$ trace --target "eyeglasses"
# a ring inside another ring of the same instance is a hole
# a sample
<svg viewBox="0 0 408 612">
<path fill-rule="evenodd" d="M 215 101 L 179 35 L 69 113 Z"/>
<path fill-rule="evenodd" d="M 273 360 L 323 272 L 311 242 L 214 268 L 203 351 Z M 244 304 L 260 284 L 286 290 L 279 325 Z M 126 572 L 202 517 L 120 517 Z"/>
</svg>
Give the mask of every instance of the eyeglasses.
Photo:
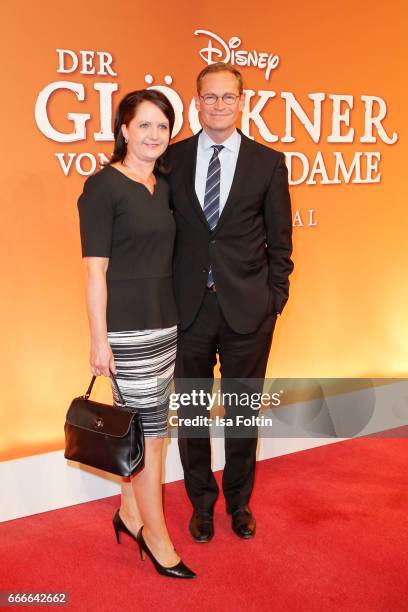
<svg viewBox="0 0 408 612">
<path fill-rule="evenodd" d="M 214 94 L 207 94 L 199 97 L 204 101 L 205 104 L 209 105 L 213 105 L 217 102 L 219 98 L 222 99 L 225 104 L 230 105 L 234 104 L 236 101 L 240 96 L 229 93 L 227 93 L 221 96 L 218 96 Z"/>
</svg>

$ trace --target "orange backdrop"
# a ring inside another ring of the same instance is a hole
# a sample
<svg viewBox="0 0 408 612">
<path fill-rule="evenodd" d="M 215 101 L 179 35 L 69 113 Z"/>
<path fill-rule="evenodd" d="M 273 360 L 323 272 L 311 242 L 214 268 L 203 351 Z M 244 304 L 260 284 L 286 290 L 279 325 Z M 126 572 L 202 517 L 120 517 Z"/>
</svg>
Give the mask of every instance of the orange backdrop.
<svg viewBox="0 0 408 612">
<path fill-rule="evenodd" d="M 138 1 L 74 0 L 64 6 L 45 0 L 39 4 L 27 3 L 1 6 L 2 108 L 3 160 L 1 166 L 2 219 L 1 230 L 2 295 L 1 316 L 3 327 L 0 363 L 2 375 L 1 456 L 4 460 L 63 447 L 63 421 L 70 399 L 81 392 L 88 381 L 88 337 L 76 202 L 85 178 L 72 169 L 66 178 L 55 153 L 111 153 L 111 142 L 94 142 L 93 133 L 99 131 L 99 98 L 94 83 L 117 83 L 113 105 L 129 90 L 145 87 L 145 74 L 153 74 L 155 85 L 163 85 L 165 75 L 173 76 L 173 86 L 184 102 L 184 122 L 177 139 L 191 135 L 188 113 L 196 75 L 206 64 L 198 52 L 209 43 L 205 36 L 194 36 L 194 30 L 205 29 L 228 41 L 233 35 L 242 39 L 240 49 L 278 54 L 281 62 L 266 81 L 264 69 L 242 67 L 246 88 L 256 91 L 251 107 L 257 102 L 258 89 L 277 92 L 261 114 L 265 122 L 280 139 L 272 145 L 280 151 L 305 153 L 311 164 L 320 150 L 331 173 L 334 151 L 340 151 L 349 162 L 356 151 L 381 153 L 379 184 L 302 184 L 291 188 L 293 209 L 298 211 L 306 225 L 294 228 L 295 262 L 290 301 L 277 327 L 269 364 L 270 376 L 329 377 L 406 376 L 408 360 L 406 201 L 403 167 L 407 157 L 405 57 L 407 49 L 405 2 L 392 2 L 384 12 L 383 3 L 345 0 L 338 8 L 324 2 L 311 3 L 296 0 L 286 5 L 267 2 L 235 3 L 233 11 L 226 3 L 178 3 Z M 61 132 L 73 131 L 67 113 L 90 113 L 85 141 L 59 143 L 43 135 L 33 114 L 38 95 L 49 83 L 62 80 L 79 83 L 85 87 L 85 101 L 78 101 L 72 92 L 60 91 L 51 96 L 48 106 L 49 121 Z M 293 118 L 294 143 L 281 142 L 285 129 L 285 107 L 281 92 L 292 92 L 311 118 L 313 107 L 309 94 L 323 91 L 321 140 L 315 144 L 298 118 Z M 112 54 L 116 76 L 84 75 L 78 71 L 58 75 L 57 49 L 106 51 Z M 332 107 L 329 94 L 347 94 L 355 97 L 349 125 L 355 129 L 355 142 L 344 144 L 326 142 L 331 131 Z M 387 102 L 387 117 L 381 122 L 388 135 L 399 134 L 396 144 L 384 144 L 374 128 L 375 144 L 359 142 L 364 130 L 364 95 L 378 96 Z M 255 122 L 249 123 L 250 135 L 265 143 Z M 309 228 L 306 224 L 310 208 L 318 224 Z"/>
</svg>

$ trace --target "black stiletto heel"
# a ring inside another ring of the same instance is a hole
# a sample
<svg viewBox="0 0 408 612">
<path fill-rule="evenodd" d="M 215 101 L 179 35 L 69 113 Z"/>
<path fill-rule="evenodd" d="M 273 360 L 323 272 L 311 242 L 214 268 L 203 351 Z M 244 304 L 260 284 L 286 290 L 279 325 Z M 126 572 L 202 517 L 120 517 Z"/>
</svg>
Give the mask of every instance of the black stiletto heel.
<svg viewBox="0 0 408 612">
<path fill-rule="evenodd" d="M 114 523 L 114 528 L 117 541 L 118 544 L 121 543 L 120 538 L 120 531 L 116 525 Z"/>
<path fill-rule="evenodd" d="M 116 537 L 118 544 L 121 543 L 120 536 L 121 532 L 126 534 L 130 536 L 134 541 L 138 543 L 136 537 L 131 533 L 122 520 L 119 514 L 119 510 L 117 510 L 113 518 L 113 525 L 116 536 Z"/>
<path fill-rule="evenodd" d="M 142 560 L 144 559 L 146 555 L 150 558 L 157 572 L 162 575 L 175 578 L 193 578 L 197 575 L 185 565 L 181 559 L 174 567 L 166 567 L 161 565 L 154 556 L 148 547 L 142 535 L 143 525 L 135 538 L 138 543 Z"/>
</svg>

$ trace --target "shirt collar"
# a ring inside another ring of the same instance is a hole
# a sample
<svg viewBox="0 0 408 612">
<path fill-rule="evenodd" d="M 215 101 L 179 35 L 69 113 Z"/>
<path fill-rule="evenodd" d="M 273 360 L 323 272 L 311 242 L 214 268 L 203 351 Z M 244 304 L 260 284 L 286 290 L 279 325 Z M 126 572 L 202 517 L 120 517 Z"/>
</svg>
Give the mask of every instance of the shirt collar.
<svg viewBox="0 0 408 612">
<path fill-rule="evenodd" d="M 238 131 L 234 129 L 234 132 L 221 144 L 227 149 L 233 152 L 239 153 L 241 137 Z M 217 144 L 210 137 L 203 129 L 199 136 L 199 146 L 202 151 L 208 151 L 212 146 Z"/>
</svg>

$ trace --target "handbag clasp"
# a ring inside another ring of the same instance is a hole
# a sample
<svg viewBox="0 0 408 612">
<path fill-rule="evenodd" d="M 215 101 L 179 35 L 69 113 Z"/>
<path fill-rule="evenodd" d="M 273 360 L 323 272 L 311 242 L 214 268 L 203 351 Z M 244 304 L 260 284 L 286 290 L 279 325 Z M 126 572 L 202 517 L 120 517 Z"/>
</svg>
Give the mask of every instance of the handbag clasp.
<svg viewBox="0 0 408 612">
<path fill-rule="evenodd" d="M 94 426 L 95 428 L 100 429 L 104 426 L 104 422 L 102 418 L 101 417 L 97 417 L 94 422 Z"/>
</svg>

